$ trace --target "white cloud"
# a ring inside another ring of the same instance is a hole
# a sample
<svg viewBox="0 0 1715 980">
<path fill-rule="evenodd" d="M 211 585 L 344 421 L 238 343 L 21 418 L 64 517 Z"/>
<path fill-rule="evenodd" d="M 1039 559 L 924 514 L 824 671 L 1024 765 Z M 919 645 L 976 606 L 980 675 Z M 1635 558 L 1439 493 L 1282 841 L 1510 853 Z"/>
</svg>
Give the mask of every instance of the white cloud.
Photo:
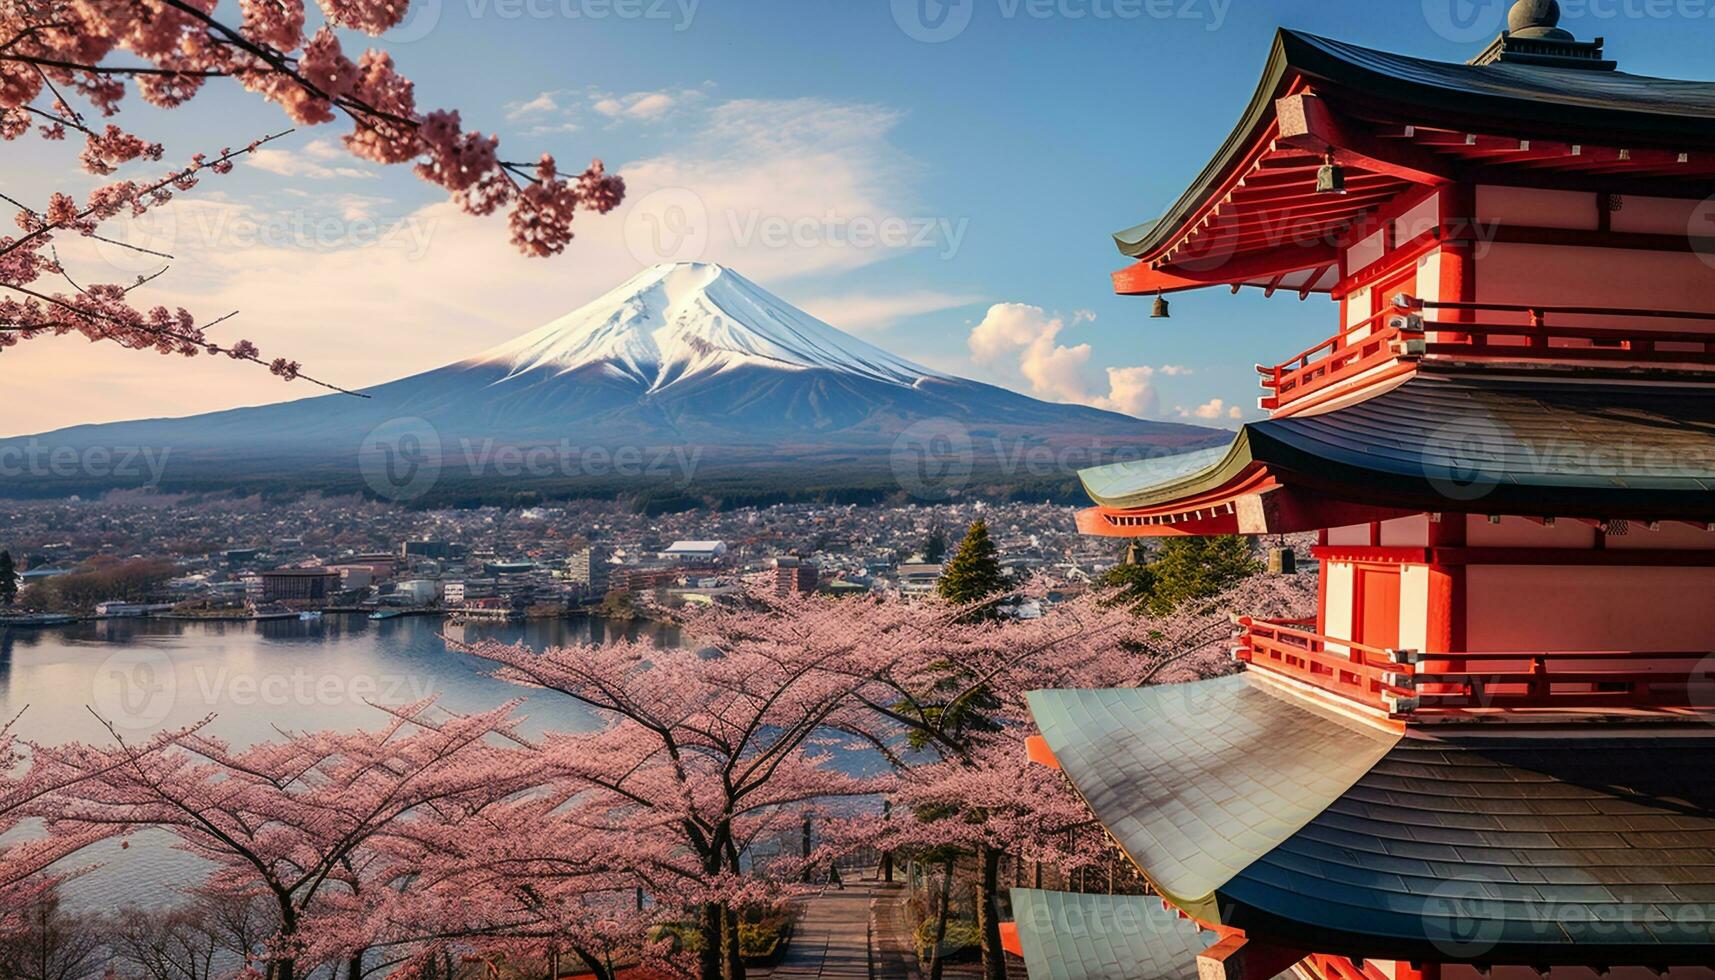
<svg viewBox="0 0 1715 980">
<path fill-rule="evenodd" d="M 698 130 L 679 140 L 671 152 L 624 166 L 631 203 L 624 216 L 635 236 L 633 248 L 656 248 L 656 259 L 697 259 L 729 263 L 765 285 L 788 277 L 861 268 L 919 247 L 945 254 L 949 242 L 956 246 L 966 227 L 919 214 L 911 194 L 917 167 L 890 144 L 889 135 L 900 116 L 889 108 L 806 99 L 740 100 L 713 107 Z M 694 248 L 670 248 L 675 242 L 652 241 L 651 233 L 672 224 L 696 239 Z M 901 241 L 863 235 L 864 231 L 890 226 L 926 231 Z M 673 213 L 652 211 L 665 198 Z"/>
<path fill-rule="evenodd" d="M 509 103 L 506 107 L 506 118 L 511 121 L 517 121 L 524 118 L 557 112 L 561 108 L 556 99 L 557 92 L 542 92 L 532 99 L 521 102 Z"/>
<path fill-rule="evenodd" d="M 898 114 L 882 107 L 800 99 L 719 104 L 668 153 L 616 167 L 629 183 L 629 203 L 610 216 L 580 214 L 568 253 L 550 260 L 524 258 L 509 245 L 504 217 L 473 218 L 444 201 L 410 212 L 397 222 L 367 217 L 388 212 L 381 198 L 316 195 L 296 199 L 291 212 L 221 203 L 213 181 L 150 218 L 173 219 L 149 245 L 177 256 L 168 274 L 137 293 L 139 303 L 184 306 L 205 320 L 237 309 L 241 315 L 215 330 L 220 340 L 253 339 L 267 355 L 300 359 L 307 372 L 351 387 L 374 384 L 451 363 L 539 326 L 604 293 L 648 263 L 627 246 L 626 226 L 636 204 L 658 190 L 691 188 L 706 210 L 707 245 L 694 258 L 728 263 L 770 289 L 797 278 L 857 269 L 899 254 L 889 248 L 775 247 L 733 234 L 751 217 L 894 216 L 911 214 L 912 163 L 887 141 Z M 8 412 L 0 431 L 22 433 L 115 418 L 180 415 L 321 394 L 310 385 L 277 383 L 256 367 L 214 357 L 185 362 L 66 337 L 31 340 L 0 355 L 8 381 Z M 820 314 L 846 329 L 964 304 L 968 298 L 924 292 L 892 296 L 833 295 L 817 304 Z M 126 282 L 161 265 L 129 253 L 112 265 L 86 251 L 72 273 L 94 282 Z M 307 248 L 281 220 L 310 219 L 315 238 Z M 321 237 L 323 218 L 360 240 Z M 60 249 L 66 254 L 91 242 L 67 240 Z M 306 145 L 298 164 L 323 152 Z M 75 400 L 62 397 L 72 386 L 87 394 Z M 259 224 L 274 233 L 258 237 L 247 230 Z"/>
<path fill-rule="evenodd" d="M 1241 405 L 1229 405 L 1221 398 L 1214 398 L 1191 409 L 1181 406 L 1176 408 L 1176 414 L 1182 418 L 1214 421 L 1219 420 L 1243 420 L 1246 414 Z"/>
<path fill-rule="evenodd" d="M 305 144 L 302 149 L 305 155 L 320 161 L 347 160 L 352 159 L 348 151 L 330 139 L 316 139 Z"/>
<path fill-rule="evenodd" d="M 374 171 L 351 165 L 330 166 L 308 158 L 325 153 L 323 147 L 312 150 L 307 146 L 299 151 L 270 147 L 256 149 L 242 164 L 289 178 L 319 180 L 344 179 L 374 179 L 379 176 Z M 340 154 L 348 160 L 354 159 L 348 155 Z"/>
<path fill-rule="evenodd" d="M 1085 404 L 1139 417 L 1159 414 L 1159 397 L 1152 380 L 1158 369 L 1147 365 L 1106 369 L 1106 392 L 1092 380 L 1090 366 L 1093 350 L 1087 342 L 1068 347 L 1058 342 L 1067 325 L 1064 319 L 1047 314 L 1042 308 L 1018 303 L 1003 303 L 992 306 L 967 340 L 974 360 L 981 365 L 1014 371 L 1028 383 L 1031 393 L 1045 399 Z M 1082 311 L 1073 315 L 1073 324 L 1093 320 L 1095 315 Z"/>
<path fill-rule="evenodd" d="M 659 91 L 643 91 L 622 95 L 598 94 L 591 105 L 593 111 L 611 119 L 625 119 L 643 121 L 656 121 L 662 119 L 675 109 L 701 99 L 702 93 L 695 90 L 684 90 L 679 92 Z"/>
<path fill-rule="evenodd" d="M 872 332 L 885 329 L 900 319 L 975 304 L 982 300 L 977 296 L 925 290 L 886 293 L 882 294 L 858 293 L 817 297 L 798 302 L 801 308 L 822 320 L 848 332 Z"/>
<path fill-rule="evenodd" d="M 1158 416 L 1160 409 L 1159 395 L 1152 381 L 1158 370 L 1147 365 L 1124 368 L 1107 368 L 1110 392 L 1106 400 L 1112 410 L 1137 417 Z"/>
</svg>

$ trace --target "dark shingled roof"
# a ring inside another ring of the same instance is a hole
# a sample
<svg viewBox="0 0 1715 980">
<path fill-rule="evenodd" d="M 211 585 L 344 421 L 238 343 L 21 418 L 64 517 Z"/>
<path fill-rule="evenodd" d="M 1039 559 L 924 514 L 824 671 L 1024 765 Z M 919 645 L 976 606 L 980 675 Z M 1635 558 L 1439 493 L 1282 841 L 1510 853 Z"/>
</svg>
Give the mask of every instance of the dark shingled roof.
<svg viewBox="0 0 1715 980">
<path fill-rule="evenodd" d="M 1193 914 L 1215 920 L 1214 891 L 1308 823 L 1380 760 L 1399 738 L 1286 702 L 1254 687 L 1245 675 L 1193 683 L 1121 690 L 1031 692 L 1030 711 L 1056 759 L 1093 811 L 1160 893 Z"/>
<path fill-rule="evenodd" d="M 1273 117 L 1274 103 L 1289 78 L 1305 76 L 1327 89 L 1338 89 L 1398 114 L 1491 134 L 1576 142 L 1613 141 L 1685 151 L 1715 147 L 1715 82 L 1664 79 L 1624 73 L 1505 63 L 1478 65 L 1440 62 L 1375 50 L 1296 31 L 1279 31 L 1261 82 L 1240 123 L 1193 184 L 1162 218 L 1115 234 L 1118 250 L 1133 258 L 1153 253 L 1207 198 L 1222 175 L 1250 148 L 1260 127 Z"/>
<path fill-rule="evenodd" d="M 1403 742 L 1314 821 L 1221 888 L 1223 911 L 1234 926 L 1306 936 L 1317 947 L 1399 959 L 1405 956 L 1484 963 L 1688 965 L 1709 963 L 1715 943 L 1715 738 L 1596 739 L 1560 737 Z"/>
<path fill-rule="evenodd" d="M 1033 980 L 1198 980 L 1196 957 L 1216 940 L 1212 935 L 1205 937 L 1196 924 L 1163 907 L 1160 898 L 1066 893 L 1012 888 L 1010 897 L 1028 976 Z"/>
<path fill-rule="evenodd" d="M 1590 383 L 1423 373 L 1393 390 L 1330 412 L 1246 424 L 1228 451 L 1120 464 L 1082 472 L 1085 488 L 1099 505 L 1120 509 L 1151 507 L 1218 489 L 1254 463 L 1264 465 L 1287 482 L 1365 503 L 1440 511 L 1488 511 L 1553 516 L 1715 519 L 1715 388 L 1666 384 Z M 1176 465 L 1183 458 L 1203 467 Z"/>
<path fill-rule="evenodd" d="M 1708 964 L 1715 942 L 1715 734 L 1660 733 L 1634 738 L 1554 732 L 1499 738 L 1402 736 L 1358 729 L 1242 677 L 1142 690 L 1034 692 L 1030 708 L 1062 768 L 1115 838 L 1165 896 L 1197 916 L 1245 930 L 1252 938 L 1350 957 L 1478 964 L 1671 966 Z"/>
</svg>

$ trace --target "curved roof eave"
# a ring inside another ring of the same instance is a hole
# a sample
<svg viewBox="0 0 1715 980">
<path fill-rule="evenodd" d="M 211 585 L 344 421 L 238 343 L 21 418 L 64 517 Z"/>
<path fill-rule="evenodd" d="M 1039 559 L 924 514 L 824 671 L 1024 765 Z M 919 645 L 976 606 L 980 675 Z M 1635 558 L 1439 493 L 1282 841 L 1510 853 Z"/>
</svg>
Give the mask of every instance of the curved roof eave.
<svg viewBox="0 0 1715 980">
<path fill-rule="evenodd" d="M 1241 428 L 1233 442 L 1222 452 L 1217 448 L 1153 459 L 1116 463 L 1079 471 L 1079 478 L 1087 494 L 1100 506 L 1116 509 L 1133 509 L 1166 503 L 1194 494 L 1213 491 L 1235 480 L 1255 461 L 1250 444 L 1249 425 Z M 1135 483 L 1140 478 L 1147 478 L 1151 469 L 1168 471 L 1159 482 L 1121 493 L 1114 493 L 1114 486 L 1120 481 Z M 1173 468 L 1174 460 L 1200 463 L 1199 457 L 1210 459 L 1211 463 L 1187 470 Z"/>
<path fill-rule="evenodd" d="M 1715 146 L 1715 83 L 1656 78 L 1623 73 L 1505 64 L 1478 66 L 1442 62 L 1374 50 L 1283 28 L 1276 35 L 1260 84 L 1236 127 L 1198 177 L 1162 217 L 1114 234 L 1118 251 L 1131 258 L 1145 258 L 1162 248 L 1204 204 L 1237 159 L 1254 145 L 1289 77 L 1300 76 L 1331 82 L 1350 93 L 1388 105 L 1424 109 L 1451 123 L 1500 125 L 1523 136 L 1578 139 L 1591 133 L 1688 150 Z"/>
<path fill-rule="evenodd" d="M 1285 40 L 1290 32 L 1283 29 L 1277 31 L 1269 58 L 1256 92 L 1237 125 L 1214 157 L 1175 204 L 1160 218 L 1117 233 L 1113 236 L 1120 252 L 1128 257 L 1140 258 L 1156 250 L 1184 220 L 1202 206 L 1216 181 L 1253 142 L 1255 132 L 1268 121 L 1281 84 L 1290 69 Z"/>
</svg>

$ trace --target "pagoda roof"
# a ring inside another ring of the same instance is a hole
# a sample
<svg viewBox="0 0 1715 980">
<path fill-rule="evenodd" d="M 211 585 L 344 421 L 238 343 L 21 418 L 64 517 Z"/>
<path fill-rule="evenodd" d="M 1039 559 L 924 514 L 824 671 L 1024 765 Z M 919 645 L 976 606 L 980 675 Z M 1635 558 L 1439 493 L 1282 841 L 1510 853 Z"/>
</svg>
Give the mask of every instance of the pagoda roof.
<svg viewBox="0 0 1715 980">
<path fill-rule="evenodd" d="M 1244 674 L 1196 684 L 1117 690 L 1032 692 L 1028 697 L 1031 713 L 1059 764 L 1097 816 L 1162 896 L 1204 922 L 1220 922 L 1215 903 L 1216 891 L 1317 817 L 1383 758 L 1400 736 L 1284 702 L 1253 684 Z"/>
<path fill-rule="evenodd" d="M 1715 389 L 1690 385 L 1600 382 L 1423 371 L 1401 384 L 1350 405 L 1243 425 L 1229 447 L 1113 464 L 1080 472 L 1085 489 L 1100 508 L 1079 517 L 1086 529 L 1101 534 L 1104 515 L 1142 515 L 1165 526 L 1216 522 L 1203 533 L 1253 533 L 1315 529 L 1328 514 L 1306 506 L 1290 512 L 1275 507 L 1276 525 L 1245 528 L 1240 506 L 1246 497 L 1299 495 L 1306 500 L 1409 511 L 1500 513 L 1547 517 L 1715 520 Z"/>
<path fill-rule="evenodd" d="M 1025 965 L 1031 980 L 1198 980 L 1197 956 L 1210 944 L 1198 925 L 1152 897 L 1068 893 L 1014 888 L 1010 892 L 1013 915 Z"/>
<path fill-rule="evenodd" d="M 1258 87 L 1238 124 L 1191 185 L 1163 216 L 1114 234 L 1120 253 L 1148 264 L 1114 273 L 1119 293 L 1169 291 L 1222 283 L 1254 285 L 1303 293 L 1329 291 L 1340 281 L 1336 254 L 1331 247 L 1317 247 L 1414 188 L 1464 182 L 1548 187 L 1582 179 L 1595 189 L 1635 188 L 1638 180 L 1705 193 L 1715 170 L 1715 82 L 1666 79 L 1609 70 L 1502 61 L 1485 64 L 1448 63 L 1376 50 L 1297 31 L 1280 30 Z M 1316 169 L 1329 149 L 1349 171 L 1345 195 L 1315 194 Z"/>
<path fill-rule="evenodd" d="M 1594 737 L 1565 731 L 1501 739 L 1362 733 L 1244 675 L 1160 689 L 1034 692 L 1030 706 L 1060 766 L 1125 851 L 1154 884 L 1211 893 L 1182 908 L 1206 924 L 1241 929 L 1252 940 L 1325 950 L 1348 957 L 1476 964 L 1673 966 L 1704 964 L 1715 935 L 1715 736 Z"/>
</svg>

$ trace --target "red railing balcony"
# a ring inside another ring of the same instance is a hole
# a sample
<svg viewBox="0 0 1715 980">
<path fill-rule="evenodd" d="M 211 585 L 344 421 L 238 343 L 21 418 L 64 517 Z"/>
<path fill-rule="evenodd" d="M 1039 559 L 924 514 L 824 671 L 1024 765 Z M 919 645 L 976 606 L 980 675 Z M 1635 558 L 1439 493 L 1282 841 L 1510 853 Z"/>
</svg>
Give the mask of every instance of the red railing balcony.
<svg viewBox="0 0 1715 980">
<path fill-rule="evenodd" d="M 1359 380 L 1380 380 L 1423 360 L 1486 362 L 1545 362 L 1572 366 L 1601 364 L 1707 374 L 1715 371 L 1715 313 L 1649 309 L 1436 302 L 1400 295 L 1392 308 L 1354 324 L 1327 340 L 1276 366 L 1257 366 L 1266 395 L 1260 405 L 1273 411 L 1313 394 Z M 1676 330 L 1652 325 L 1661 321 L 1700 322 L 1706 330 Z M 1610 321 L 1609 325 L 1557 322 L 1565 319 Z M 1613 325 L 1622 320 L 1647 321 L 1651 324 Z"/>
<path fill-rule="evenodd" d="M 1261 408 L 1273 410 L 1319 391 L 1329 389 L 1380 367 L 1396 363 L 1412 352 L 1403 345 L 1405 338 L 1400 329 L 1405 323 L 1404 317 L 1394 311 L 1385 311 L 1357 323 L 1328 339 L 1273 367 L 1258 366 L 1262 388 L 1269 393 L 1261 401 Z"/>
<path fill-rule="evenodd" d="M 1242 619 L 1235 657 L 1252 667 L 1312 687 L 1358 706 L 1402 720 L 1455 720 L 1508 714 L 1616 714 L 1715 716 L 1715 655 L 1710 652 L 1587 651 L 1426 653 L 1383 649 L 1314 633 L 1314 622 Z"/>
</svg>

